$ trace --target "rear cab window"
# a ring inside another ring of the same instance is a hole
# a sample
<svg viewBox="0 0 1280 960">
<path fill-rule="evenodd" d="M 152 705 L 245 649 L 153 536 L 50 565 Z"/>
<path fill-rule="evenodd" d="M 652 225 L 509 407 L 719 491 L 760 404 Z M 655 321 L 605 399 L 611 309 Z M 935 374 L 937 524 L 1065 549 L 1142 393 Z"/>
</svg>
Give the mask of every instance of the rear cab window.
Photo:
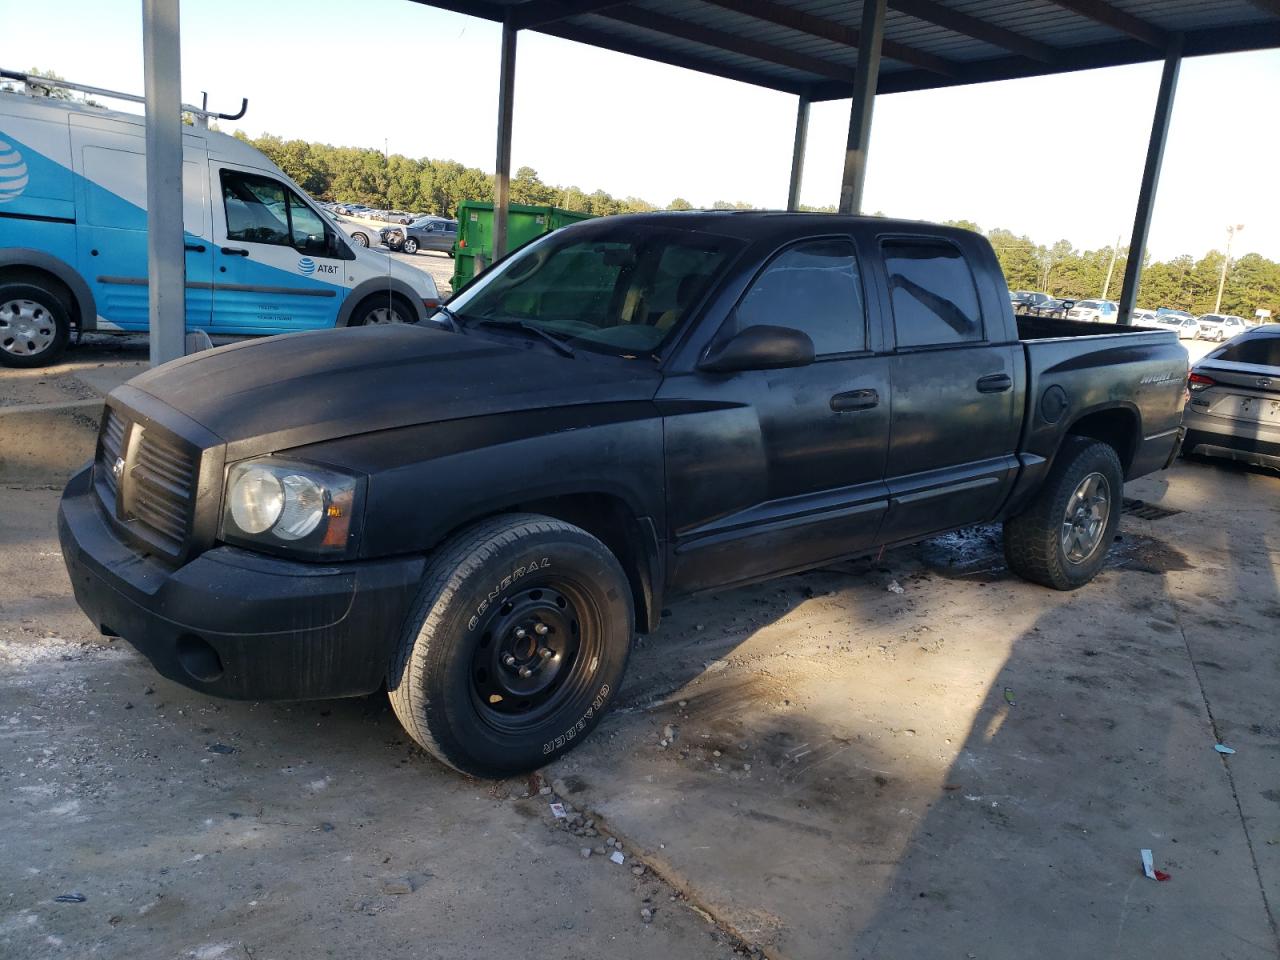
<svg viewBox="0 0 1280 960">
<path fill-rule="evenodd" d="M 947 241 L 934 239 L 896 238 L 881 241 L 881 248 L 888 284 L 897 348 L 902 349 L 941 346 L 984 341 L 984 331 L 975 278 L 967 260 L 959 248 Z"/>
</svg>

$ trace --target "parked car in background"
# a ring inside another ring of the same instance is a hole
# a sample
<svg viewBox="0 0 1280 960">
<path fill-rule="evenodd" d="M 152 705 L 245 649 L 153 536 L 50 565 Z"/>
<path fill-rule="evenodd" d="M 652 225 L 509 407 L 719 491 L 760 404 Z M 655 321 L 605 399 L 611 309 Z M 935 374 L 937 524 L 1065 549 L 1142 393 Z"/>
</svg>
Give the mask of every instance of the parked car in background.
<svg viewBox="0 0 1280 960">
<path fill-rule="evenodd" d="M 1183 318 L 1187 318 L 1194 319 L 1194 315 L 1187 311 L 1178 309 L 1161 307 L 1156 310 L 1157 315 L 1161 317 L 1175 316 Z"/>
<path fill-rule="evenodd" d="M 1183 417 L 1187 431 L 1183 446 L 1184 453 L 1222 457 L 1280 470 L 1280 325 L 1265 325 L 1244 332 L 1223 346 L 1213 350 L 1193 366 L 1188 383 L 1190 397 Z"/>
<path fill-rule="evenodd" d="M 1026 312 L 1033 312 L 1034 308 L 1054 299 L 1048 293 L 1028 291 L 1013 291 L 1010 295 L 1010 301 L 1015 313 Z"/>
<path fill-rule="evenodd" d="M 420 250 L 444 252 L 453 257 L 453 247 L 458 235 L 458 221 L 440 217 L 424 217 L 404 226 L 383 228 L 380 232 L 380 242 L 395 250 L 401 250 L 408 254 L 415 254 Z"/>
<path fill-rule="evenodd" d="M 1196 318 L 1199 329 L 1199 337 L 1206 340 L 1222 342 L 1244 331 L 1247 327 L 1242 318 L 1227 315 L 1215 314 L 1205 314 Z"/>
<path fill-rule="evenodd" d="M 1135 309 L 1131 316 L 1131 323 L 1135 326 L 1158 329 L 1160 328 L 1158 315 L 1155 311 L 1144 309 Z"/>
<path fill-rule="evenodd" d="M 1167 314 L 1156 318 L 1155 329 L 1164 329 L 1176 332 L 1180 340 L 1185 339 L 1196 339 L 1199 334 L 1199 325 L 1194 317 L 1188 316 L 1184 317 L 1176 314 Z"/>
<path fill-rule="evenodd" d="M 1068 312 L 1076 303 L 1076 299 L 1062 298 L 1051 298 L 1025 311 L 1032 316 L 1055 318 L 1061 319 L 1066 318 Z"/>
<path fill-rule="evenodd" d="M 335 212 L 344 215 L 358 216 L 369 210 L 366 205 L 354 203 L 337 203 L 334 207 Z"/>
<path fill-rule="evenodd" d="M 1115 323 L 1118 318 L 1118 306 L 1115 302 L 1107 300 L 1080 300 L 1067 313 L 1067 319 L 1089 322 L 1108 323 Z"/>
<path fill-rule="evenodd" d="M 378 228 L 335 214 L 329 214 L 330 218 L 337 226 L 343 232 L 358 246 L 366 248 L 379 245 L 380 241 Z"/>
</svg>

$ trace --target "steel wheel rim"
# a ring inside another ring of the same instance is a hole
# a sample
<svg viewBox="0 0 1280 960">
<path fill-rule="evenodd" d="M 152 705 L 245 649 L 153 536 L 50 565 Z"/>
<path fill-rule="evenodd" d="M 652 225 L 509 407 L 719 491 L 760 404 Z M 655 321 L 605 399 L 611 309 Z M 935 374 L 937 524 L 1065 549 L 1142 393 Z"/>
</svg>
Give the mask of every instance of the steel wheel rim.
<svg viewBox="0 0 1280 960">
<path fill-rule="evenodd" d="M 57 334 L 57 322 L 48 309 L 41 303 L 27 299 L 12 299 L 0 306 L 0 349 L 14 356 L 28 357 L 37 355 L 51 348 Z"/>
<path fill-rule="evenodd" d="M 1062 548 L 1068 562 L 1080 565 L 1092 558 L 1102 544 L 1109 521 L 1111 506 L 1109 483 L 1105 476 L 1097 472 L 1092 472 L 1082 479 L 1069 498 L 1064 514 L 1060 536 Z"/>
<path fill-rule="evenodd" d="M 534 728 L 584 692 L 594 673 L 602 645 L 602 618 L 586 593 L 567 581 L 545 581 L 522 584 L 492 604 L 474 632 L 475 644 L 469 668 L 469 683 L 473 705 L 482 720 L 502 733 L 519 733 Z"/>
<path fill-rule="evenodd" d="M 367 317 L 366 323 L 376 325 L 402 323 L 406 322 L 394 306 L 387 306 L 385 307 L 377 307 L 370 311 Z"/>
</svg>

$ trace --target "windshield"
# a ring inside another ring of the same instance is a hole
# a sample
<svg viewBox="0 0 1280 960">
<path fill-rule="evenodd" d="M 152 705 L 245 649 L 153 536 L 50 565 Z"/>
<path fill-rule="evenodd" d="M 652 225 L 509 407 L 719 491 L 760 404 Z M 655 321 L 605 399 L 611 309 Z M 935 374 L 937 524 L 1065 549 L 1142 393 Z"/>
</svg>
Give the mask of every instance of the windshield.
<svg viewBox="0 0 1280 960">
<path fill-rule="evenodd" d="M 448 307 L 463 324 L 529 324 L 550 335 L 589 350 L 623 356 L 652 353 L 677 328 L 689 310 L 699 302 L 741 242 L 727 237 L 620 222 L 590 229 L 554 233 L 526 247 L 481 277 L 451 300 Z"/>
</svg>

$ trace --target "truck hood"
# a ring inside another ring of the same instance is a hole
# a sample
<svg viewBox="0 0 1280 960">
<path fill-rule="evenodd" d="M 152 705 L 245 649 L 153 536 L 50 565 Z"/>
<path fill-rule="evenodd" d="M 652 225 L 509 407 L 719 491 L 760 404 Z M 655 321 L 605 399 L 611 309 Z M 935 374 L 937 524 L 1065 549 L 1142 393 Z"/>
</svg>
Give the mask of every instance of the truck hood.
<svg viewBox="0 0 1280 960">
<path fill-rule="evenodd" d="M 225 440 L 229 460 L 376 431 L 529 409 L 652 399 L 660 376 L 645 360 L 626 361 L 580 353 L 577 358 L 561 357 L 536 341 L 492 339 L 476 334 L 458 334 L 419 325 L 389 325 L 320 331 L 267 338 L 200 353 L 161 366 L 130 380 L 129 385 L 162 401 Z"/>
</svg>

